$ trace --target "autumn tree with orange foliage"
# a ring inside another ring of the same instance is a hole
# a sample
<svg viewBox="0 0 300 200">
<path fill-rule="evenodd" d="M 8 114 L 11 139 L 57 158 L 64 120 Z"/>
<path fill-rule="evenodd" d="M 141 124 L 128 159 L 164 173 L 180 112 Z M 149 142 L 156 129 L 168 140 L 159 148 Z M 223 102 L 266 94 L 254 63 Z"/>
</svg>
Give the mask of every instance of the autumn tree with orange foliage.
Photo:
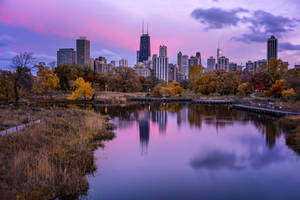
<svg viewBox="0 0 300 200">
<path fill-rule="evenodd" d="M 297 95 L 294 89 L 292 88 L 288 89 L 282 91 L 282 96 L 284 100 L 288 101 L 292 101 L 296 100 Z"/>
<path fill-rule="evenodd" d="M 157 84 L 152 92 L 152 96 L 171 96 L 180 95 L 183 91 L 183 90 L 178 82 L 172 82 L 167 85 L 168 84 L 164 83 Z"/>
<path fill-rule="evenodd" d="M 85 82 L 83 78 L 81 77 L 80 77 L 76 79 L 74 83 L 75 89 L 75 90 L 70 97 L 67 98 L 70 100 L 78 100 L 83 98 L 84 100 L 88 100 L 92 99 L 92 98 L 94 94 L 94 90 L 89 82 Z"/>
<path fill-rule="evenodd" d="M 278 80 L 275 82 L 276 83 L 272 85 L 271 89 L 266 92 L 265 91 L 265 95 L 270 97 L 272 96 L 276 98 L 280 98 L 282 96 L 282 92 L 284 89 L 284 81 L 282 80 Z"/>
<path fill-rule="evenodd" d="M 40 65 L 41 66 L 37 66 L 38 70 L 37 74 L 38 78 L 37 84 L 35 85 L 35 89 L 38 93 L 45 94 L 50 94 L 50 95 L 52 99 L 53 91 L 58 88 L 59 82 L 59 78 L 54 74 L 54 70 L 52 70 L 47 67 Z"/>
</svg>

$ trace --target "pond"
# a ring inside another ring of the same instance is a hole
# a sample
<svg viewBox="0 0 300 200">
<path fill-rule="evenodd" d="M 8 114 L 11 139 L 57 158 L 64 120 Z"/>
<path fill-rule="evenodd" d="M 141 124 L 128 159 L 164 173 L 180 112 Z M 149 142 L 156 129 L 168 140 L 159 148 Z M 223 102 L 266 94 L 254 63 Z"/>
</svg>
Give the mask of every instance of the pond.
<svg viewBox="0 0 300 200">
<path fill-rule="evenodd" d="M 89 177 L 90 188 L 86 199 L 133 200 L 180 199 L 247 199 L 300 199 L 300 163 L 298 154 L 286 145 L 285 136 L 278 127 L 276 123 L 277 119 L 269 116 L 234 110 L 226 106 L 207 106 L 188 104 L 138 105 L 104 107 L 100 106 L 95 109 L 101 113 L 107 113 L 113 118 L 112 122 L 117 126 L 115 139 L 106 143 L 104 148 L 98 149 L 95 153 L 97 170 L 94 176 Z"/>
</svg>

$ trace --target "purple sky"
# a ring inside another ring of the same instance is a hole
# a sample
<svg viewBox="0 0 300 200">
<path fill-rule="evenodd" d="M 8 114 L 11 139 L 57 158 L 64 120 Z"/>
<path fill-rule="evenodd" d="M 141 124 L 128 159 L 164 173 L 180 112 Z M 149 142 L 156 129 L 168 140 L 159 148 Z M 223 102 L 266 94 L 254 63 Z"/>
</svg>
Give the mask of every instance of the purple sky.
<svg viewBox="0 0 300 200">
<path fill-rule="evenodd" d="M 200 51 L 204 61 L 211 55 L 215 57 L 218 43 L 223 50 L 225 56 L 229 57 L 231 62 L 244 63 L 249 60 L 258 60 L 266 57 L 266 40 L 272 34 L 279 38 L 279 44 L 280 48 L 279 57 L 287 61 L 292 65 L 300 63 L 300 43 L 299 30 L 300 16 L 300 0 L 242 0 L 238 1 L 232 0 L 112 0 L 0 0 L 0 68 L 8 67 L 12 57 L 20 52 L 27 51 L 33 52 L 38 61 L 50 62 L 56 60 L 56 51 L 60 48 L 75 48 L 75 39 L 81 36 L 87 36 L 91 41 L 91 57 L 106 56 L 110 60 L 124 58 L 128 59 L 130 65 L 134 65 L 136 58 L 136 51 L 139 46 L 139 36 L 141 32 L 141 23 L 143 19 L 149 24 L 151 39 L 152 53 L 157 53 L 160 44 L 167 45 L 171 62 L 176 62 L 176 53 L 181 50 L 184 54 L 193 55 L 196 51 Z"/>
</svg>

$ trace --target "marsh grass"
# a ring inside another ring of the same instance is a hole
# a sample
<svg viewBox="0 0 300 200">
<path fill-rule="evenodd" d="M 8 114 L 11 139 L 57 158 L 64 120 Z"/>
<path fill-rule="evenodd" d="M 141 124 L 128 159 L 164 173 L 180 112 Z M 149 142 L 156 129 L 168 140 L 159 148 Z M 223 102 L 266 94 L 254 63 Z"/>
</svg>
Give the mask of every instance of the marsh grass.
<svg viewBox="0 0 300 200">
<path fill-rule="evenodd" d="M 284 132 L 291 133 L 295 133 L 296 131 L 298 126 L 300 126 L 300 116 L 296 115 L 297 116 L 286 116 L 280 119 L 279 122 L 280 127 L 282 128 Z"/>
<path fill-rule="evenodd" d="M 107 124 L 107 118 L 99 115 L 92 111 L 87 111 L 72 109 L 61 109 L 43 110 L 39 114 L 41 118 L 41 123 L 33 125 L 17 133 L 8 134 L 0 137 L 0 199 L 43 199 L 68 198 L 73 199 L 85 194 L 88 190 L 88 182 L 85 174 L 92 174 L 95 170 L 93 151 L 97 147 L 102 145 L 102 141 L 106 139 L 112 139 L 114 135 L 111 130 L 112 125 Z"/>
</svg>

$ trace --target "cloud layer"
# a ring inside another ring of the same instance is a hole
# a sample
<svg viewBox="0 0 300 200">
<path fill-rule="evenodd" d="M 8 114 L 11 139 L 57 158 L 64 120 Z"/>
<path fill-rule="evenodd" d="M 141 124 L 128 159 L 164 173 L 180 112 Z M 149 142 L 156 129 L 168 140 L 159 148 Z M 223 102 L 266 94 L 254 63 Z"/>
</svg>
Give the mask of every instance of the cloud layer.
<svg viewBox="0 0 300 200">
<path fill-rule="evenodd" d="M 199 9 L 194 10 L 191 14 L 192 17 L 197 20 L 202 24 L 206 25 L 205 30 L 216 29 L 223 29 L 228 27 L 232 27 L 239 26 L 240 24 L 247 27 L 247 31 L 240 36 L 232 38 L 233 40 L 249 44 L 254 42 L 259 43 L 265 43 L 269 36 L 274 34 L 277 38 L 281 38 L 287 35 L 287 33 L 294 31 L 299 21 L 298 19 L 294 18 L 290 18 L 278 15 L 274 15 L 271 13 L 261 10 L 257 10 L 253 12 L 243 8 L 239 8 L 227 10 L 219 8 Z M 300 50 L 300 45 L 296 45 L 286 42 L 280 45 L 281 51 L 289 50 L 291 51 Z M 244 13 L 251 14 L 248 16 L 239 16 L 240 13 Z"/>
</svg>

